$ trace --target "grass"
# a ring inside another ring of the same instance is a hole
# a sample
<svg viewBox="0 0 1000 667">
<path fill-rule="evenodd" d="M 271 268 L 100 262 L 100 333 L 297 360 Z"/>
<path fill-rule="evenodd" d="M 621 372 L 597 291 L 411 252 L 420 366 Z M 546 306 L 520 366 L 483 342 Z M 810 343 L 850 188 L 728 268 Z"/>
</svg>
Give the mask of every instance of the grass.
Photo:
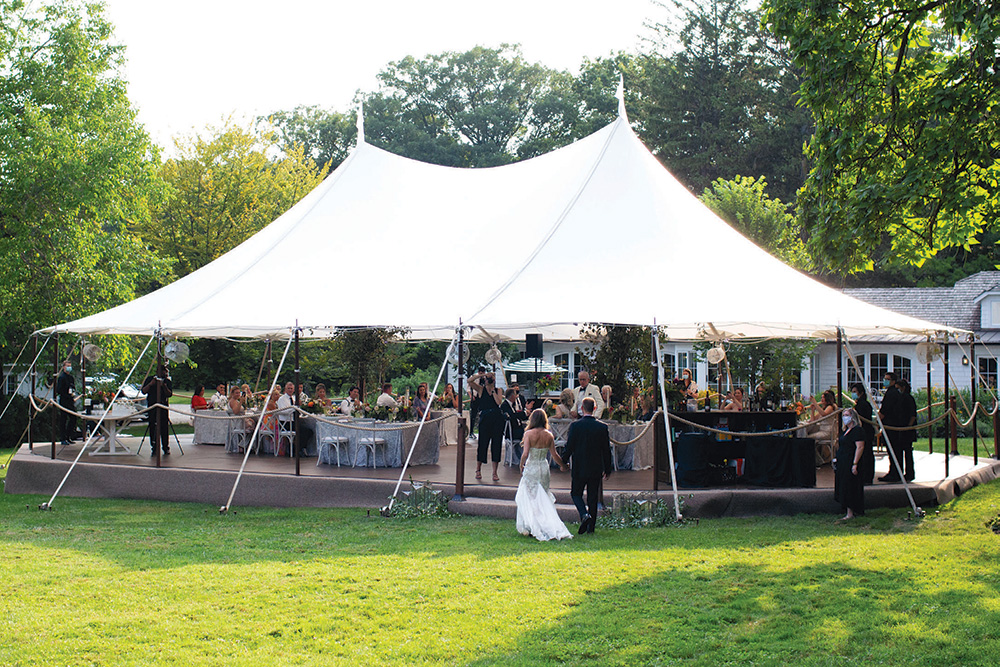
<svg viewBox="0 0 1000 667">
<path fill-rule="evenodd" d="M 611 530 L 561 543 L 541 543 L 515 534 L 513 522 L 478 518 L 390 521 L 356 510 L 238 508 L 227 516 L 203 505 L 60 498 L 50 513 L 36 509 L 42 497 L 0 495 L 0 569 L 5 587 L 0 600 L 0 665 L 176 664 L 181 665 L 338 664 L 601 665 L 994 665 L 1000 648 L 1000 538 L 983 525 L 1000 511 L 1000 483 L 973 489 L 924 521 L 906 521 L 905 511 L 881 510 L 844 527 L 828 516 L 704 520 L 678 528 Z"/>
</svg>

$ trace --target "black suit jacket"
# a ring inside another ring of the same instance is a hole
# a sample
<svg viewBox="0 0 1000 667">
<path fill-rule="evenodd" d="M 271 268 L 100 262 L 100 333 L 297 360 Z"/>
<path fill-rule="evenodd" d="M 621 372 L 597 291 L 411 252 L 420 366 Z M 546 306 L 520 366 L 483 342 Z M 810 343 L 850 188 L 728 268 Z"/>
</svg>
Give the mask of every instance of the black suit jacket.
<svg viewBox="0 0 1000 667">
<path fill-rule="evenodd" d="M 511 436 L 512 440 L 519 440 L 523 439 L 524 429 L 524 425 L 527 419 L 527 414 L 522 410 L 515 410 L 506 399 L 500 404 L 500 409 L 504 416 L 510 426 Z"/>
<path fill-rule="evenodd" d="M 566 444 L 562 457 L 567 465 L 573 458 L 572 473 L 573 479 L 591 479 L 611 474 L 613 467 L 608 427 L 590 415 L 576 421 L 569 427 Z"/>
</svg>

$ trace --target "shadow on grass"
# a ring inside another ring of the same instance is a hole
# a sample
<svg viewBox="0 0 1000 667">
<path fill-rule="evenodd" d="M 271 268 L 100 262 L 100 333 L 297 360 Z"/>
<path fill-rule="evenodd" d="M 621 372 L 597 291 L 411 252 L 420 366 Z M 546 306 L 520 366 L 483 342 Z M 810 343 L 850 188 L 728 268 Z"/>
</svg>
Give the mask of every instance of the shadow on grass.
<svg viewBox="0 0 1000 667">
<path fill-rule="evenodd" d="M 761 566 L 735 562 L 713 571 L 671 570 L 631 582 L 586 593 L 584 598 L 571 606 L 560 624 L 532 630 L 521 637 L 515 649 L 467 663 L 474 666 L 531 664 L 620 665 L 675 664 L 713 665 L 728 664 L 895 664 L 994 665 L 1000 645 L 1000 611 L 983 609 L 981 595 L 966 588 L 933 588 L 886 567 L 884 571 L 862 570 L 840 562 L 775 572 Z"/>
<path fill-rule="evenodd" d="M 702 521 L 699 525 L 648 529 L 606 530 L 600 527 L 596 535 L 543 544 L 515 533 L 513 521 L 459 516 L 441 519 L 385 519 L 366 509 L 240 508 L 221 516 L 216 507 L 197 504 L 148 501 L 60 498 L 54 510 L 43 512 L 37 508 L 48 497 L 0 495 L 0 543 L 29 544 L 37 548 L 74 550 L 114 562 L 131 569 L 171 568 L 194 564 L 307 561 L 356 556 L 417 556 L 428 559 L 460 557 L 485 561 L 543 554 L 603 553 L 653 551 L 684 549 L 762 548 L 866 530 L 899 532 L 898 511 L 884 511 L 851 528 L 832 525 L 833 516 L 772 517 Z"/>
</svg>

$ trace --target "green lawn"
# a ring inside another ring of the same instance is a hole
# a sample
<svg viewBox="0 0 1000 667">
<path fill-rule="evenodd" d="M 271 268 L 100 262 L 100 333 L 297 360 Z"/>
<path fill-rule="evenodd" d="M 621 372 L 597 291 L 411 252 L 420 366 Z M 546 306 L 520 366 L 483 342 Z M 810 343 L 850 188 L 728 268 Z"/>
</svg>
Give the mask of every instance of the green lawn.
<svg viewBox="0 0 1000 667">
<path fill-rule="evenodd" d="M 60 498 L 50 513 L 35 509 L 43 498 L 0 495 L 0 569 L 5 587 L 0 598 L 0 665 L 543 664 L 624 665 L 994 665 L 1000 650 L 1000 540 L 983 523 L 1000 512 L 1000 484 L 976 488 L 922 522 L 906 521 L 906 511 L 877 511 L 851 525 L 834 525 L 832 516 L 707 520 L 677 528 L 608 530 L 562 543 L 539 543 L 516 534 L 511 521 L 467 518 L 392 521 L 368 516 L 365 510 L 286 510 L 239 508 L 228 516 L 202 505 Z"/>
</svg>

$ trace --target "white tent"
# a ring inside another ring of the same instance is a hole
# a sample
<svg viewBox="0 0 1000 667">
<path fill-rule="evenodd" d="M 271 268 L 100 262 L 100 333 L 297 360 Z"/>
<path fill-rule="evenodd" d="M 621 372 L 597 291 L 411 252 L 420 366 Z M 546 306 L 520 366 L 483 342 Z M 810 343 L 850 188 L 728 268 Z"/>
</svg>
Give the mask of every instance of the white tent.
<svg viewBox="0 0 1000 667">
<path fill-rule="evenodd" d="M 285 338 L 297 324 L 305 337 L 328 336 L 338 328 L 357 326 L 408 326 L 414 338 L 451 338 L 460 319 L 495 337 L 518 338 L 533 330 L 552 340 L 575 340 L 583 322 L 663 325 L 674 340 L 704 337 L 713 324 L 721 336 L 833 336 L 839 325 L 848 335 L 880 333 L 924 334 L 947 328 L 884 310 L 842 294 L 784 265 L 728 226 L 679 183 L 640 142 L 623 116 L 591 136 L 537 158 L 496 168 L 462 169 L 430 165 L 394 155 L 360 141 L 347 160 L 303 200 L 243 244 L 184 278 L 129 303 L 43 331 L 150 335 L 159 329 L 168 336 Z"/>
</svg>

